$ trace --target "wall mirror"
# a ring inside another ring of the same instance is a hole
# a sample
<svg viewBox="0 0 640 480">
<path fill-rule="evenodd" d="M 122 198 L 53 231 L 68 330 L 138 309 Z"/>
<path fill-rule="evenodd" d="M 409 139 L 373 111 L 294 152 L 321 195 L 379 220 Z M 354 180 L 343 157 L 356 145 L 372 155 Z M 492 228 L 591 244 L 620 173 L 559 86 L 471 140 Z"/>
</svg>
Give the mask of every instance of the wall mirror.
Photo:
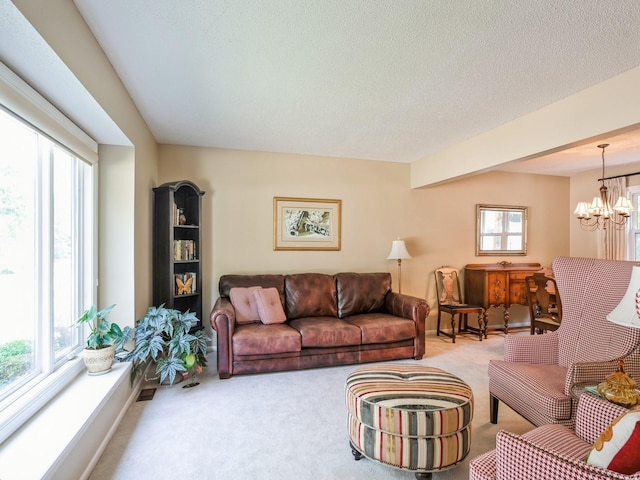
<svg viewBox="0 0 640 480">
<path fill-rule="evenodd" d="M 483 205 L 477 204 L 476 209 L 477 224 L 476 229 L 476 256 L 497 255 L 526 255 L 527 243 L 527 207 L 517 206 Z"/>
</svg>

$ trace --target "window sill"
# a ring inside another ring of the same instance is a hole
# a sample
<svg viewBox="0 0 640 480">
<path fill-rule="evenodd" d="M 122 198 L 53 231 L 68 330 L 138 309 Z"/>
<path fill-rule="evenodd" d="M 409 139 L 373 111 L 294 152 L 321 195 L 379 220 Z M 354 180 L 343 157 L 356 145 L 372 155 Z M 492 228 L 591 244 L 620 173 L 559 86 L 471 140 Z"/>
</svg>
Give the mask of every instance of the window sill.
<svg viewBox="0 0 640 480">
<path fill-rule="evenodd" d="M 128 407 L 135 399 L 135 390 L 129 386 L 130 363 L 116 363 L 108 374 L 97 376 L 89 376 L 84 372 L 80 374 L 63 390 L 4 442 L 0 446 L 0 478 L 87 478 Z"/>
</svg>

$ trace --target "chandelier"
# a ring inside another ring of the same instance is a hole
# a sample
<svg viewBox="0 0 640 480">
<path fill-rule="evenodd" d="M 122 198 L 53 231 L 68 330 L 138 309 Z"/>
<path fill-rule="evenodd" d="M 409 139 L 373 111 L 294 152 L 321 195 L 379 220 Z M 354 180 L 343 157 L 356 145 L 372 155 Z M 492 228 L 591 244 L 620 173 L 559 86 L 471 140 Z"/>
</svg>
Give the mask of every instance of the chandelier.
<svg viewBox="0 0 640 480">
<path fill-rule="evenodd" d="M 592 203 L 584 202 L 579 202 L 574 212 L 578 219 L 583 230 L 594 231 L 600 228 L 604 230 L 610 227 L 618 229 L 624 229 L 631 214 L 634 209 L 629 199 L 625 196 L 620 196 L 612 208 L 608 196 L 608 189 L 605 185 L 605 160 L 604 156 L 606 147 L 610 144 L 601 144 L 596 147 L 602 149 L 602 172 L 601 185 L 599 190 L 600 195 L 593 198 Z"/>
</svg>

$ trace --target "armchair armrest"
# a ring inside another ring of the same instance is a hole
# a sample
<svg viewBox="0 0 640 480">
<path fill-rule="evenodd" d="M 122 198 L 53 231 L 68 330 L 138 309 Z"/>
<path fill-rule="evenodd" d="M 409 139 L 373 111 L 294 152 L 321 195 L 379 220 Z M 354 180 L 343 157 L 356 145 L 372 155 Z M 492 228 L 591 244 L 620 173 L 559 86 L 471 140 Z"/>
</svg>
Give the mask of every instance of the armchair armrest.
<svg viewBox="0 0 640 480">
<path fill-rule="evenodd" d="M 606 360 L 595 362 L 580 362 L 572 364 L 568 368 L 565 385 L 565 393 L 570 392 L 571 384 L 582 382 L 592 382 L 595 384 L 604 381 L 606 376 L 616 371 L 617 367 L 617 358 L 615 359 Z"/>
<path fill-rule="evenodd" d="M 584 394 L 580 396 L 577 410 L 575 431 L 577 436 L 589 443 L 593 444 L 595 441 L 605 429 L 615 418 L 629 411 L 628 409 L 610 402 L 602 398 L 589 394 Z"/>
<path fill-rule="evenodd" d="M 555 331 L 540 335 L 514 336 L 505 336 L 504 343 L 504 361 L 552 365 L 558 365 L 558 336 Z"/>
<path fill-rule="evenodd" d="M 496 478 L 500 480 L 511 480 L 516 478 L 520 480 L 530 480 L 572 478 L 586 480 L 621 480 L 640 479 L 640 473 L 630 475 L 620 474 L 588 464 L 582 460 L 569 457 L 546 448 L 521 436 L 502 430 L 496 435 Z"/>
<path fill-rule="evenodd" d="M 228 297 L 219 297 L 212 310 L 210 317 L 210 321 L 212 328 L 216 331 L 217 343 L 217 369 L 221 379 L 225 379 L 231 377 L 231 371 L 233 352 L 232 338 L 235 327 L 235 310 Z"/>
<path fill-rule="evenodd" d="M 416 360 L 422 359 L 425 352 L 425 326 L 426 316 L 429 314 L 430 308 L 428 304 L 425 300 L 420 298 L 402 294 L 390 291 L 385 297 L 384 307 L 387 313 L 400 317 L 409 319 L 414 321 L 416 325 L 416 338 L 414 356 Z"/>
</svg>

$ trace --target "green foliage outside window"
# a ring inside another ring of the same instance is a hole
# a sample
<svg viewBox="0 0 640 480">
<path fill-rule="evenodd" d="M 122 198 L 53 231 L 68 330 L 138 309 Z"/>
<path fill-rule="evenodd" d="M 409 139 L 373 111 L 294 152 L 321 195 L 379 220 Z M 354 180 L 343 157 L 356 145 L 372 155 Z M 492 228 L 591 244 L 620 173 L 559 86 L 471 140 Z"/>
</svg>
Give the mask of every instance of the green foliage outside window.
<svg viewBox="0 0 640 480">
<path fill-rule="evenodd" d="M 25 340 L 16 340 L 0 345 L 0 386 L 8 383 L 28 372 L 31 368 L 31 360 L 32 346 L 30 342 Z"/>
</svg>

